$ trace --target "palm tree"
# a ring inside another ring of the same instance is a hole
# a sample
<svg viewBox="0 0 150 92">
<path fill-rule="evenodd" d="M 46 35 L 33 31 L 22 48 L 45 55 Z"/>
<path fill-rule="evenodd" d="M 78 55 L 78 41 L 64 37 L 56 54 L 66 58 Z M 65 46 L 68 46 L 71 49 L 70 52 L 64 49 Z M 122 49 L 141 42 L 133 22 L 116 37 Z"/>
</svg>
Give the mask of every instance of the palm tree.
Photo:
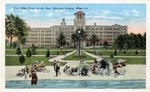
<svg viewBox="0 0 150 92">
<path fill-rule="evenodd" d="M 85 41 L 86 39 L 87 34 L 86 33 L 84 30 L 84 29 L 79 28 L 75 31 L 76 32 L 71 35 L 72 40 L 74 43 L 74 44 L 78 42 L 80 40 L 80 41 Z M 80 31 L 80 39 L 79 38 L 79 36 L 77 35 L 79 35 L 78 31 Z"/>
<path fill-rule="evenodd" d="M 98 36 L 97 36 L 94 34 L 92 34 L 90 40 L 91 44 L 93 45 L 94 51 L 95 53 L 95 47 L 94 47 L 97 41 L 99 41 Z"/>
<path fill-rule="evenodd" d="M 77 38 L 77 42 L 79 40 L 78 31 L 80 31 L 80 39 L 81 41 L 85 41 L 87 36 L 86 31 L 85 33 L 84 29 L 78 28 L 75 32 Z"/>
</svg>

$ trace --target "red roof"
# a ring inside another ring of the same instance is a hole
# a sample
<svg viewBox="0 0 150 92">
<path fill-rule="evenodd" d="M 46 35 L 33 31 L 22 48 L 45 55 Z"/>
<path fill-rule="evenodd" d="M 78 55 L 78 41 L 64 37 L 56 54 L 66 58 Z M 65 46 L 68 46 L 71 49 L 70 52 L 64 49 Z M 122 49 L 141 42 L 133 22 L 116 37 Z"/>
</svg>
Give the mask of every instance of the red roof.
<svg viewBox="0 0 150 92">
<path fill-rule="evenodd" d="M 75 15 L 78 14 L 84 14 L 85 16 L 85 13 L 81 11 L 77 11 L 75 14 Z"/>
</svg>

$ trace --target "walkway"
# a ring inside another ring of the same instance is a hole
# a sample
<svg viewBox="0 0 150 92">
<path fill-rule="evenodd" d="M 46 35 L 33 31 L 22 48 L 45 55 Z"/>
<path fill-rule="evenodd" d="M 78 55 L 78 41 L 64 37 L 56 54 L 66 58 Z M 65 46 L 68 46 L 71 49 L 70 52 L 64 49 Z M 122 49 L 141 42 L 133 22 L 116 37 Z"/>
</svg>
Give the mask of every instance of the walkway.
<svg viewBox="0 0 150 92">
<path fill-rule="evenodd" d="M 50 59 L 49 58 L 49 62 L 54 62 L 52 61 L 57 60 L 63 62 L 67 62 L 66 66 L 67 65 L 72 67 L 76 67 L 78 64 L 79 66 L 80 60 L 61 60 L 64 58 L 76 52 L 76 49 L 75 51 L 68 53 L 65 55 L 60 55 L 54 58 Z M 86 52 L 83 52 L 86 54 L 94 58 L 98 58 L 96 59 L 100 60 L 103 59 L 99 57 L 90 53 Z M 85 60 L 88 62 L 93 62 L 93 60 Z"/>
<path fill-rule="evenodd" d="M 49 58 L 49 62 L 53 62 L 55 60 L 62 61 L 62 59 L 74 53 L 75 53 L 76 50 L 75 50 L 71 52 L 66 54 L 67 55 L 58 55 L 57 57 L 50 59 Z"/>
</svg>

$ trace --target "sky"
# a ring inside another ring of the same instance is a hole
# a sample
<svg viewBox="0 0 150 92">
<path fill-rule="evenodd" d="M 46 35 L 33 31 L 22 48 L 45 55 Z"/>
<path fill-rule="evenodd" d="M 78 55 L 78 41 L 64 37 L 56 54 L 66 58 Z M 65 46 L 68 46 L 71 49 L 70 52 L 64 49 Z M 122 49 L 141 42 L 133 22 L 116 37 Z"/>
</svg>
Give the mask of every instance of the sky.
<svg viewBox="0 0 150 92">
<path fill-rule="evenodd" d="M 39 27 L 47 27 L 47 28 L 54 25 L 60 25 L 61 22 L 64 17 L 67 25 L 73 25 L 74 21 L 74 13 L 80 10 L 84 12 L 85 13 L 86 25 L 92 25 L 95 23 L 98 25 L 112 25 L 116 24 L 116 23 L 121 25 L 128 26 L 128 33 L 132 33 L 131 32 L 138 34 L 136 33 L 142 33 L 146 32 L 146 5 L 144 4 L 6 4 L 5 14 L 12 14 L 20 16 L 21 18 L 25 20 L 25 21 L 32 29 L 32 27 L 36 28 L 35 27 L 41 28 Z"/>
</svg>

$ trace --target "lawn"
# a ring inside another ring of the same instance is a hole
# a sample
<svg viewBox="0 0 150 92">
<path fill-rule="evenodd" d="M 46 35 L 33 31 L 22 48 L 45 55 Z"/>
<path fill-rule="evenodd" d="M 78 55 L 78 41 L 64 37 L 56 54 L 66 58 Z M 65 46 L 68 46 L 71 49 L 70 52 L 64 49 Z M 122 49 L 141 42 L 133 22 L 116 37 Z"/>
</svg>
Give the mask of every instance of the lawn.
<svg viewBox="0 0 150 92">
<path fill-rule="evenodd" d="M 29 58 L 25 57 L 25 61 L 23 65 L 28 65 L 32 63 L 34 61 L 44 61 L 46 65 L 46 66 L 50 66 L 54 64 L 52 62 L 48 62 L 49 59 L 54 57 L 46 58 L 48 57 L 35 57 L 33 56 Z M 8 66 L 18 66 L 22 64 L 19 63 L 18 56 L 6 56 L 5 59 L 5 65 Z M 60 62 L 62 66 L 66 64 L 66 62 Z"/>
<path fill-rule="evenodd" d="M 61 51 L 61 49 L 59 48 L 37 48 L 37 50 L 40 50 L 47 51 L 47 49 L 52 50 Z M 67 51 L 65 50 L 69 51 L 73 51 L 75 49 L 73 48 L 63 48 L 62 51 Z M 27 51 L 28 48 L 21 48 L 22 50 Z M 10 50 L 14 51 L 14 49 L 7 49 L 5 50 Z"/>
<path fill-rule="evenodd" d="M 62 59 L 65 60 L 94 60 L 94 58 L 90 56 L 89 56 L 84 53 L 79 57 L 74 54 L 76 53 L 74 53 Z"/>
<path fill-rule="evenodd" d="M 63 55 L 63 52 L 59 51 L 50 51 L 50 55 Z M 37 51 L 37 55 L 46 55 L 47 51 L 46 50 L 44 51 Z M 16 51 L 14 50 L 6 50 L 6 54 L 16 54 Z M 26 54 L 26 50 L 23 51 L 22 49 L 22 52 L 25 56 Z M 68 53 L 72 51 L 67 51 Z"/>
<path fill-rule="evenodd" d="M 116 57 L 112 58 L 107 58 L 112 61 L 112 65 L 116 60 L 121 59 L 123 59 L 127 61 L 126 64 L 146 64 L 146 58 L 127 58 L 125 57 L 121 58 Z M 88 64 L 92 64 L 94 62 L 87 62 Z"/>
<path fill-rule="evenodd" d="M 126 51 L 126 54 L 122 53 L 124 52 L 122 51 L 123 52 L 117 51 L 117 55 L 116 56 L 144 56 L 146 55 L 146 52 L 142 51 L 138 51 L 138 54 L 136 55 L 135 52 L 136 51 L 132 51 L 128 50 L 130 51 Z M 114 50 L 112 51 L 96 51 L 96 53 L 93 52 L 95 51 L 87 51 L 87 52 L 97 55 L 101 55 L 99 54 L 106 55 L 110 55 L 108 56 L 113 55 L 114 55 Z"/>
<path fill-rule="evenodd" d="M 114 50 L 116 48 L 95 48 L 95 50 L 102 50 L 104 51 L 107 50 L 105 51 L 110 50 Z M 93 50 L 94 52 L 94 48 L 82 48 L 85 50 L 91 50 L 89 51 Z M 128 49 L 129 52 L 129 50 L 132 51 L 130 50 L 136 51 L 134 50 L 145 51 L 142 49 Z"/>
</svg>

